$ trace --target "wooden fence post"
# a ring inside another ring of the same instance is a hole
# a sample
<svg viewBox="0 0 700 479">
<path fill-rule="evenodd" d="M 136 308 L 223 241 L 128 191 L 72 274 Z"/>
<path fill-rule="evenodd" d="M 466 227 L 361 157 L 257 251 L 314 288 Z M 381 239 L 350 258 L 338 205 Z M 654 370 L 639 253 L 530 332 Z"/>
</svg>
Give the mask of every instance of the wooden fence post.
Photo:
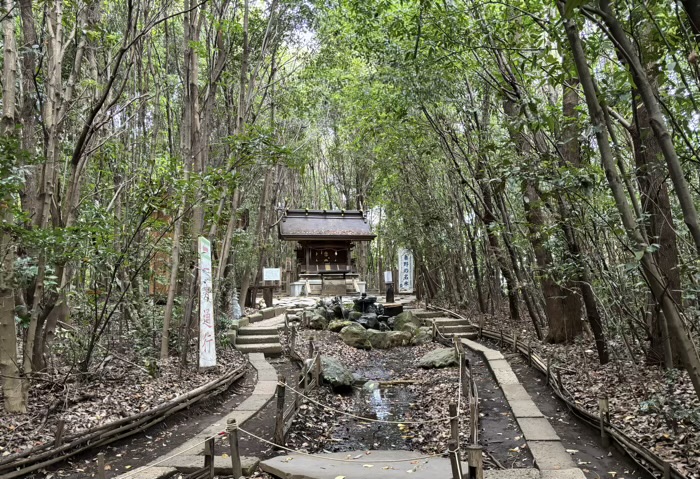
<svg viewBox="0 0 700 479">
<path fill-rule="evenodd" d="M 297 333 L 297 329 L 296 325 L 293 325 L 291 330 L 290 341 L 290 351 L 295 353 L 296 347 Z"/>
<path fill-rule="evenodd" d="M 564 392 L 563 385 L 561 378 L 561 367 L 557 367 L 556 370 L 556 378 L 558 386 L 558 387 L 560 390 L 560 391 Z"/>
<path fill-rule="evenodd" d="M 285 446 L 284 435 L 284 409 L 286 386 L 286 378 L 282 375 L 278 375 L 277 395 L 276 414 L 276 421 L 273 441 L 277 446 Z"/>
<path fill-rule="evenodd" d="M 314 357 L 315 347 L 314 342 L 314 338 L 312 335 L 309 339 L 308 350 L 309 358 L 313 358 Z"/>
<path fill-rule="evenodd" d="M 471 365 L 469 359 L 465 355 L 462 356 L 463 362 L 461 379 L 462 385 L 462 395 L 468 398 L 471 394 Z"/>
<path fill-rule="evenodd" d="M 483 333 L 484 325 L 485 321 L 483 316 L 482 315 L 479 319 L 479 333 L 478 337 L 480 340 L 483 339 Z"/>
<path fill-rule="evenodd" d="M 609 447 L 610 443 L 608 435 L 605 429 L 606 422 L 609 422 L 609 401 L 607 396 L 599 397 L 599 418 L 600 432 L 601 442 L 604 447 Z"/>
<path fill-rule="evenodd" d="M 517 352 L 517 333 L 514 329 L 513 334 L 512 344 L 513 352 Z"/>
<path fill-rule="evenodd" d="M 448 451 L 449 453 L 453 479 L 462 479 L 461 470 L 461 465 L 459 461 L 458 454 L 458 446 L 457 442 L 452 439 L 448 440 Z"/>
<path fill-rule="evenodd" d="M 316 387 L 320 387 L 321 383 L 320 384 L 321 378 L 321 358 L 320 353 L 317 353 L 315 357 L 313 374 L 316 385 Z"/>
<path fill-rule="evenodd" d="M 239 447 L 238 440 L 238 427 L 236 419 L 228 419 L 227 430 L 229 440 L 232 469 L 233 478 L 239 478 L 243 475 L 242 470 Z"/>
<path fill-rule="evenodd" d="M 295 395 L 295 404 L 294 406 L 295 410 L 299 408 L 301 404 L 302 397 L 300 393 L 303 390 L 305 390 L 305 375 L 302 370 L 299 374 L 298 380 L 296 386 L 297 391 Z"/>
<path fill-rule="evenodd" d="M 65 422 L 62 418 L 57 421 L 55 435 L 54 447 L 58 447 L 62 445 L 63 435 L 64 430 Z"/>
<path fill-rule="evenodd" d="M 469 400 L 470 433 L 470 442 L 474 445 L 478 445 L 479 437 L 478 439 L 479 432 L 478 428 L 479 414 L 479 400 L 478 389 L 474 380 L 472 378 L 471 383 L 473 393 Z"/>
<path fill-rule="evenodd" d="M 205 446 L 205 460 L 204 467 L 206 470 L 207 478 L 212 479 L 215 477 L 215 469 L 214 465 L 215 451 L 215 438 L 211 438 L 206 441 Z"/>
<path fill-rule="evenodd" d="M 98 479 L 105 479 L 105 457 L 104 453 L 99 453 L 97 456 L 97 475 Z"/>
<path fill-rule="evenodd" d="M 470 479 L 483 479 L 484 474 L 483 469 L 482 447 L 475 445 L 471 445 L 466 447 L 468 459 L 469 467 L 469 472 L 467 477 Z"/>
<path fill-rule="evenodd" d="M 454 402 L 450 402 L 448 408 L 449 408 L 450 424 L 451 433 L 451 437 L 457 444 L 459 441 L 459 419 L 458 415 L 457 406 Z"/>
<path fill-rule="evenodd" d="M 500 329 L 500 341 L 499 345 L 502 349 L 503 348 L 504 342 L 504 334 L 502 329 Z"/>
</svg>

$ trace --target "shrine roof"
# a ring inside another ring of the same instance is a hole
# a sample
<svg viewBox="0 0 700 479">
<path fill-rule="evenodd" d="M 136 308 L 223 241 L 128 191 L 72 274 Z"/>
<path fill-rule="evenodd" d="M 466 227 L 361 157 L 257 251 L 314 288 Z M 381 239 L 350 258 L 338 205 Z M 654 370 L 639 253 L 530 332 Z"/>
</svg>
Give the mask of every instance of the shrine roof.
<svg viewBox="0 0 700 479">
<path fill-rule="evenodd" d="M 309 240 L 326 240 L 330 239 L 354 241 L 369 241 L 377 236 L 370 232 L 370 227 L 363 212 L 355 210 L 320 210 L 290 209 L 285 211 L 278 225 L 280 238 L 284 240 L 296 241 Z"/>
</svg>

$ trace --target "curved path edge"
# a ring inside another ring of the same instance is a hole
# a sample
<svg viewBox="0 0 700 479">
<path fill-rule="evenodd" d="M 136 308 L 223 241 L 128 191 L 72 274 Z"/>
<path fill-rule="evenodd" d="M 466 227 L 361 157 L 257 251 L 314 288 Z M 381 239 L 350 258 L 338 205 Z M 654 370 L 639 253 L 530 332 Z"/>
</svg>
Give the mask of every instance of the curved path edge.
<svg viewBox="0 0 700 479">
<path fill-rule="evenodd" d="M 501 389 L 521 430 L 540 473 L 541 479 L 586 479 L 583 471 L 575 465 L 571 457 L 562 444 L 559 437 L 549 422 L 536 405 L 518 379 L 503 355 L 500 351 L 491 349 L 477 342 L 467 339 L 462 339 L 462 344 L 483 356 L 496 381 Z"/>
<path fill-rule="evenodd" d="M 257 380 L 253 392 L 244 401 L 228 414 L 209 425 L 201 431 L 184 443 L 146 465 L 118 476 L 114 479 L 136 478 L 141 479 L 156 479 L 165 478 L 175 474 L 183 464 L 198 463 L 203 464 L 204 441 L 209 438 L 225 431 L 228 421 L 235 419 L 240 426 L 265 407 L 270 400 L 274 398 L 277 384 L 277 373 L 273 366 L 266 360 L 263 353 L 249 353 L 249 362 L 257 371 Z M 250 458 L 242 458 L 244 470 L 249 467 L 257 464 L 257 460 Z"/>
</svg>

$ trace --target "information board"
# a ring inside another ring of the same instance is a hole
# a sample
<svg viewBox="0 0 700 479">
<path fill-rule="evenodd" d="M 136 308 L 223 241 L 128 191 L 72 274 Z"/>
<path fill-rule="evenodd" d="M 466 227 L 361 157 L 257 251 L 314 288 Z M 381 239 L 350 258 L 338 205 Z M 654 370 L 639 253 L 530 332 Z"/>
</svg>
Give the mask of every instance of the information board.
<svg viewBox="0 0 700 479">
<path fill-rule="evenodd" d="M 390 271 L 385 271 L 384 274 L 384 281 L 386 284 L 394 282 L 393 281 L 392 272 Z"/>
<path fill-rule="evenodd" d="M 263 281 L 280 281 L 281 279 L 281 269 L 279 268 L 263 268 Z"/>
</svg>

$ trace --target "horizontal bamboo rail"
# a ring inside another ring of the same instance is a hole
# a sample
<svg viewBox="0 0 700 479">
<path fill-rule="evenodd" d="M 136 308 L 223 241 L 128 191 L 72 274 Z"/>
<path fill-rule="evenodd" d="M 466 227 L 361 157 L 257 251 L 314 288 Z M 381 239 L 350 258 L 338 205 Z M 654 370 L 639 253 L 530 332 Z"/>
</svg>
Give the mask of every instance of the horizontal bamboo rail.
<svg viewBox="0 0 700 479">
<path fill-rule="evenodd" d="M 206 398 L 213 396 L 221 389 L 227 389 L 232 383 L 245 376 L 246 364 L 165 403 L 138 414 L 103 425 L 66 437 L 63 444 L 56 448 L 53 441 L 4 458 L 0 462 L 0 475 L 5 479 L 20 477 L 34 471 L 65 460 L 75 455 L 90 449 L 106 445 L 145 430 L 178 412 Z"/>
<path fill-rule="evenodd" d="M 566 389 L 558 384 L 556 375 L 548 374 L 548 369 L 552 369 L 544 360 L 532 351 L 524 342 L 518 340 L 515 342 L 517 351 L 530 360 L 533 367 L 548 377 L 548 384 L 560 400 L 564 402 L 572 413 L 584 421 L 591 427 L 599 431 L 601 427 L 599 417 L 583 409 L 568 398 Z M 611 424 L 603 424 L 604 430 L 637 464 L 641 468 L 652 474 L 663 475 L 666 467 L 666 462 L 655 454 Z M 495 340 L 500 341 L 502 333 L 480 327 L 480 334 L 484 337 Z M 685 479 L 679 472 L 672 468 L 670 475 L 673 479 Z M 652 472 L 638 459 L 641 458 L 656 470 Z"/>
</svg>

